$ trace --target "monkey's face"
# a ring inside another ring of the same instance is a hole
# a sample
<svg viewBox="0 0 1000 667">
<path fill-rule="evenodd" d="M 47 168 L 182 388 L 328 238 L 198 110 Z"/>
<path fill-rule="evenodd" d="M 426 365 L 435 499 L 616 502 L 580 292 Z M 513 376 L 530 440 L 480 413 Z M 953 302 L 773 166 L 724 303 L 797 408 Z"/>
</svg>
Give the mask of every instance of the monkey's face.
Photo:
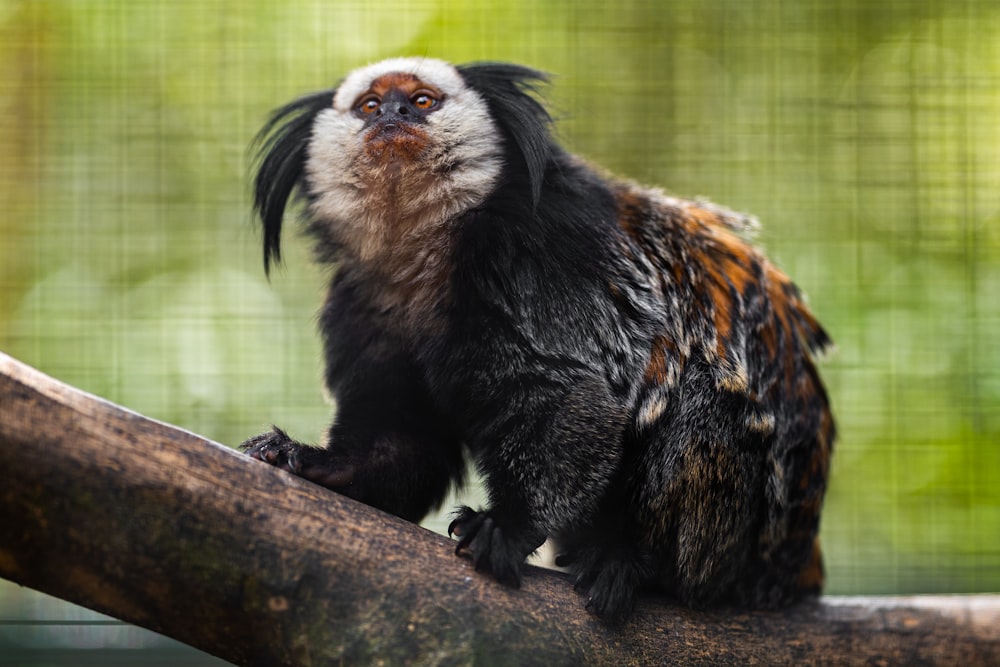
<svg viewBox="0 0 1000 667">
<path fill-rule="evenodd" d="M 403 58 L 384 61 L 352 72 L 339 86 L 331 107 L 316 116 L 306 167 L 308 184 L 315 215 L 342 225 L 365 219 L 368 227 L 399 223 L 419 215 L 423 219 L 443 219 L 481 201 L 490 190 L 501 168 L 501 144 L 498 131 L 481 96 L 466 85 L 456 68 L 441 61 L 418 58 Z"/>
<path fill-rule="evenodd" d="M 431 145 L 427 131 L 428 117 L 443 106 L 444 94 L 433 85 L 424 82 L 414 74 L 397 72 L 381 75 L 373 81 L 370 86 L 353 104 L 352 113 L 365 122 L 362 135 L 363 159 L 373 166 L 393 170 L 418 161 Z"/>
</svg>

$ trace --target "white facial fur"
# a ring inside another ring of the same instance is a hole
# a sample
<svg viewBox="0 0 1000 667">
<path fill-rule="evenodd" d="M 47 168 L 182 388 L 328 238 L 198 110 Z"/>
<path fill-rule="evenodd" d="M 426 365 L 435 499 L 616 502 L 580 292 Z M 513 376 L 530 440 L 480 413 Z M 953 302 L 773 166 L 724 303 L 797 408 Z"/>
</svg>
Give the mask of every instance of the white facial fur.
<svg viewBox="0 0 1000 667">
<path fill-rule="evenodd" d="M 482 201 L 491 191 L 503 165 L 499 133 L 480 94 L 468 88 L 455 68 L 443 61 L 421 58 L 398 58 L 380 62 L 352 72 L 337 89 L 332 106 L 316 115 L 306 166 L 309 192 L 315 197 L 311 210 L 314 217 L 329 224 L 332 235 L 363 260 L 375 259 L 399 245 L 408 234 L 425 234 L 429 228 L 445 225 L 457 215 Z M 444 93 L 439 108 L 426 115 L 426 123 L 420 126 L 428 135 L 427 147 L 418 156 L 385 161 L 377 165 L 365 159 L 365 122 L 352 112 L 356 100 L 380 76 L 392 73 L 409 73 Z"/>
</svg>

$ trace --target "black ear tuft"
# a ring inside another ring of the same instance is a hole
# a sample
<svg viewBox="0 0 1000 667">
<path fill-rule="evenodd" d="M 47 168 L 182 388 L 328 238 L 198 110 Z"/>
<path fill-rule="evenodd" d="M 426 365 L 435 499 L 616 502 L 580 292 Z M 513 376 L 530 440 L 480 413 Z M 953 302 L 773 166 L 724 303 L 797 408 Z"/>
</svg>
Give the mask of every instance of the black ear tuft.
<svg viewBox="0 0 1000 667">
<path fill-rule="evenodd" d="M 495 121 L 516 146 L 524 160 L 532 190 L 533 201 L 536 205 L 540 196 L 545 169 L 552 152 L 552 140 L 550 132 L 551 118 L 545 107 L 535 96 L 539 85 L 548 82 L 548 76 L 540 71 L 514 64 L 485 62 L 462 65 L 457 68 L 466 83 L 483 96 L 489 107 Z"/>
<path fill-rule="evenodd" d="M 254 184 L 254 207 L 263 225 L 264 272 L 268 274 L 272 263 L 277 264 L 281 261 L 280 241 L 284 212 L 289 198 L 302 177 L 314 120 L 318 113 L 331 106 L 335 90 L 325 90 L 296 100 L 274 111 L 252 144 L 256 173 Z"/>
</svg>

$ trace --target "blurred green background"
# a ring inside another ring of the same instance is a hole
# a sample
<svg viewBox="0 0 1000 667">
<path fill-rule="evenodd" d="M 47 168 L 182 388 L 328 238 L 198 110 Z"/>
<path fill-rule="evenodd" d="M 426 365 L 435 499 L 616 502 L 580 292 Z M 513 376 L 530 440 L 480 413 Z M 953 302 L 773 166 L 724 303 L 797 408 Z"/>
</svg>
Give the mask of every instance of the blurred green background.
<svg viewBox="0 0 1000 667">
<path fill-rule="evenodd" d="M 320 360 L 314 317 L 324 285 L 302 238 L 286 234 L 287 267 L 266 282 L 258 237 L 251 224 L 246 147 L 272 108 L 305 92 L 330 86 L 355 66 L 393 55 L 428 55 L 458 62 L 490 58 L 523 62 L 556 74 L 549 96 L 567 147 L 617 173 L 686 196 L 700 195 L 761 217 L 763 247 L 798 282 L 839 346 L 823 367 L 841 429 L 822 529 L 831 594 L 1000 591 L 1000 192 L 1000 5 L 994 0 L 819 1 L 735 0 L 501 2 L 261 0 L 0 1 L 0 349 L 68 383 L 231 445 L 275 422 L 304 439 L 318 439 L 330 415 L 320 391 Z M 8 585 L 0 590 L 0 611 L 8 617 L 25 608 L 26 594 Z"/>
</svg>

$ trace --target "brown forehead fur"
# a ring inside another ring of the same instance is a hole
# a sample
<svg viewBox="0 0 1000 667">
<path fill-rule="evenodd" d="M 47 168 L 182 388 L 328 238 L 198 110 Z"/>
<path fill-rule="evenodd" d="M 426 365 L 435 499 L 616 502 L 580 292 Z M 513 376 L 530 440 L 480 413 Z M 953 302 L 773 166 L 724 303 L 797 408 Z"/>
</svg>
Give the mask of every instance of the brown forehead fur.
<svg viewBox="0 0 1000 667">
<path fill-rule="evenodd" d="M 391 90 L 396 89 L 400 90 L 409 96 L 419 90 L 425 90 L 441 98 L 441 92 L 436 87 L 425 82 L 412 73 L 402 72 L 391 72 L 374 79 L 365 94 L 372 93 L 383 96 Z"/>
</svg>

